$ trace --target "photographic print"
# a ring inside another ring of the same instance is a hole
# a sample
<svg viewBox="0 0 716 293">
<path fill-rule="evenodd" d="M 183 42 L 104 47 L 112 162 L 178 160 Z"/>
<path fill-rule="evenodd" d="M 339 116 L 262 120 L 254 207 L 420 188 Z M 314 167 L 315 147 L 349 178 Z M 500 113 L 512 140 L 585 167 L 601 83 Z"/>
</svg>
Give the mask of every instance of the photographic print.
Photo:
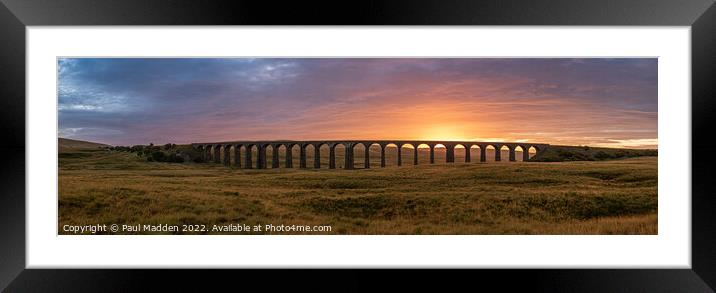
<svg viewBox="0 0 716 293">
<path fill-rule="evenodd" d="M 658 58 L 482 58 L 478 57 L 372 58 L 259 58 L 237 57 L 195 58 L 119 58 L 61 57 L 57 59 L 58 105 L 58 234 L 67 235 L 127 234 L 310 235 L 462 234 L 479 235 L 657 234 Z"/>
<path fill-rule="evenodd" d="M 238 3 L 137 5 L 129 1 L 101 1 L 91 6 L 75 1 L 4 1 L 0 8 L 3 71 L 4 167 L 0 288 L 14 292 L 49 291 L 135 291 L 166 287 L 168 279 L 210 279 L 214 282 L 182 282 L 182 289 L 221 287 L 236 280 L 234 270 L 262 269 L 251 280 L 267 278 L 263 268 L 341 269 L 329 278 L 346 287 L 365 287 L 366 282 L 383 279 L 368 268 L 435 268 L 480 269 L 470 280 L 523 280 L 499 283 L 511 288 L 541 288 L 545 291 L 706 291 L 713 286 L 713 194 L 709 178 L 711 143 L 704 131 L 709 129 L 713 101 L 714 1 L 614 3 L 586 2 L 498 4 L 467 2 L 456 5 L 354 5 L 352 9 L 302 6 L 276 10 Z M 299 272 L 290 274 L 288 284 L 307 283 Z"/>
</svg>

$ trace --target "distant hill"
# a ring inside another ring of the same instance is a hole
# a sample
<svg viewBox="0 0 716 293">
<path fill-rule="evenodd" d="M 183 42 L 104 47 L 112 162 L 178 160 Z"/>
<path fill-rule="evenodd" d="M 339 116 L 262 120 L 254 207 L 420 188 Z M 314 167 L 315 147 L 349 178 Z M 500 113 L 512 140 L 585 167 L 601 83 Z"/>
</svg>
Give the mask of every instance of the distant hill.
<svg viewBox="0 0 716 293">
<path fill-rule="evenodd" d="M 581 161 L 596 161 L 645 156 L 657 156 L 659 152 L 655 149 L 636 149 L 614 148 L 595 147 L 583 146 L 566 146 L 550 145 L 547 149 L 539 153 L 530 159 L 530 161 L 543 162 Z"/>
<path fill-rule="evenodd" d="M 60 152 L 70 151 L 77 150 L 83 150 L 98 149 L 102 147 L 107 147 L 111 145 L 92 142 L 62 138 L 58 138 L 58 148 Z"/>
</svg>

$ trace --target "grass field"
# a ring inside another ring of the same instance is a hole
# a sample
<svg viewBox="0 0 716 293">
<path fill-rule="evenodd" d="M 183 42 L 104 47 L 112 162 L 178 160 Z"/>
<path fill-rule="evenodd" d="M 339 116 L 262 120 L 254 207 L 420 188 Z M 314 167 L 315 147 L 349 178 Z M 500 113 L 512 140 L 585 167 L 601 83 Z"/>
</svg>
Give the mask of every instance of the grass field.
<svg viewBox="0 0 716 293">
<path fill-rule="evenodd" d="M 321 152 L 324 170 L 304 169 L 247 170 L 207 163 L 169 163 L 149 162 L 133 153 L 92 149 L 60 149 L 59 162 L 59 234 L 72 234 L 61 230 L 62 225 L 114 224 L 201 224 L 209 226 L 241 223 L 251 225 L 331 225 L 331 231 L 318 234 L 657 234 L 657 157 L 643 157 L 605 161 L 540 163 L 530 162 L 503 162 L 477 163 L 479 155 L 472 154 L 473 164 L 462 163 L 463 150 L 456 150 L 456 164 L 444 164 L 444 150 L 436 150 L 436 165 L 428 165 L 426 156 L 419 152 L 421 165 L 412 166 L 412 150 L 404 152 L 403 167 L 394 166 L 396 150 L 388 151 L 388 167 L 379 169 L 376 155 L 371 158 L 372 169 L 342 170 L 327 170 L 327 151 Z M 356 168 L 362 157 L 362 152 L 356 152 Z M 293 234 L 316 234 L 311 232 Z"/>
</svg>

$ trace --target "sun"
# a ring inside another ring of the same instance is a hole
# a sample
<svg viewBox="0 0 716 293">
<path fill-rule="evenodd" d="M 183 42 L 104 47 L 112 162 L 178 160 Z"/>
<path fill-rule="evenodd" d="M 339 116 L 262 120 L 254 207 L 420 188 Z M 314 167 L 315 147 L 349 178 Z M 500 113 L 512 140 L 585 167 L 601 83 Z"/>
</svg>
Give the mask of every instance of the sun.
<svg viewBox="0 0 716 293">
<path fill-rule="evenodd" d="M 463 128 L 456 125 L 445 124 L 441 125 L 434 125 L 424 128 L 420 138 L 427 140 L 449 140 L 453 141 L 468 140 L 467 136 Z"/>
</svg>

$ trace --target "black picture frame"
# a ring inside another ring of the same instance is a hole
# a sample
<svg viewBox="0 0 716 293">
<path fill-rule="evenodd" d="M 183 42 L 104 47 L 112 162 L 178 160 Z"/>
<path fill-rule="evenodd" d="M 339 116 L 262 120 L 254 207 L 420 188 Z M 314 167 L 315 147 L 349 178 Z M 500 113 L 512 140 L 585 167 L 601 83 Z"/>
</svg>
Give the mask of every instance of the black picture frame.
<svg viewBox="0 0 716 293">
<path fill-rule="evenodd" d="M 716 103 L 712 97 L 716 96 L 716 6 L 712 0 L 676 1 L 654 0 L 621 1 L 617 0 L 471 1 L 467 0 L 411 2 L 407 1 L 334 1 L 329 3 L 284 1 L 279 2 L 156 0 L 51 0 L 0 0 L 0 118 L 2 162 L 0 167 L 0 288 L 5 292 L 116 292 L 161 291 L 174 287 L 182 291 L 211 291 L 227 284 L 230 291 L 253 285 L 294 288 L 305 286 L 315 288 L 330 284 L 337 290 L 368 288 L 375 281 L 388 282 L 381 289 L 435 286 L 436 273 L 413 269 L 409 278 L 399 278 L 392 274 L 380 274 L 370 270 L 251 271 L 221 270 L 110 270 L 26 269 L 25 230 L 25 193 L 26 189 L 25 142 L 25 67 L 26 53 L 25 30 L 27 26 L 122 25 L 459 25 L 664 26 L 687 26 L 691 27 L 692 129 L 692 195 L 692 269 L 533 269 L 495 270 L 489 269 L 464 271 L 469 277 L 458 277 L 449 271 L 449 282 L 436 282 L 441 290 L 480 283 L 499 285 L 501 289 L 528 288 L 532 291 L 619 292 L 713 292 L 716 287 L 716 191 L 709 171 L 714 164 L 716 147 L 710 139 Z"/>
</svg>

